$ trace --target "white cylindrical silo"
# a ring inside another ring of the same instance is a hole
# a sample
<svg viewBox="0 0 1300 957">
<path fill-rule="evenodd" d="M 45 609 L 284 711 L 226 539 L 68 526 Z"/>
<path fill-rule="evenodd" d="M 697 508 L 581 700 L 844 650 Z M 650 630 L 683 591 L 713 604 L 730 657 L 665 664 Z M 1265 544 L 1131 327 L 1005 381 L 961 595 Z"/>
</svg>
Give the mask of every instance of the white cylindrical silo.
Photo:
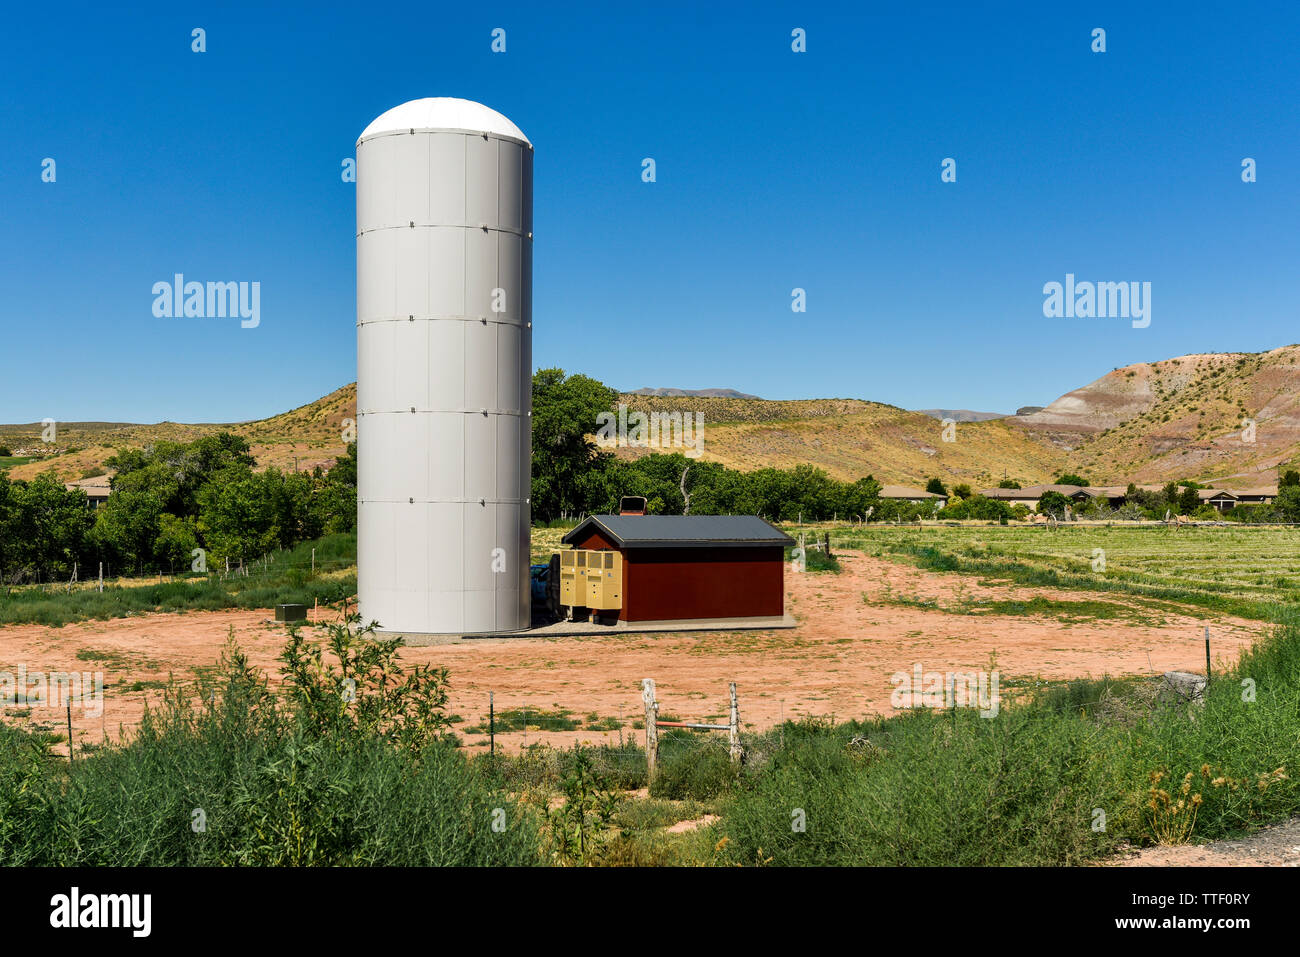
<svg viewBox="0 0 1300 957">
<path fill-rule="evenodd" d="M 378 622 L 380 634 L 478 634 L 511 632 L 528 628 L 530 615 L 529 556 L 531 469 L 531 320 L 532 144 L 510 120 L 477 102 L 427 97 L 387 110 L 366 128 L 357 142 L 358 518 L 358 594 L 361 619 Z"/>
</svg>

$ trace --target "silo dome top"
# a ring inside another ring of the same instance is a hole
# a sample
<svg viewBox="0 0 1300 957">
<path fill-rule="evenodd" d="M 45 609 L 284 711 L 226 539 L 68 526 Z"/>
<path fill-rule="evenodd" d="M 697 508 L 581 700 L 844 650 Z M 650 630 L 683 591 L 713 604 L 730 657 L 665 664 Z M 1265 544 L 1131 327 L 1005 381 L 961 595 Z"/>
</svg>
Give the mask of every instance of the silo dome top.
<svg viewBox="0 0 1300 957">
<path fill-rule="evenodd" d="M 369 124 L 358 139 L 358 143 L 373 136 L 409 130 L 463 130 L 480 133 L 487 133 L 518 140 L 531 146 L 530 142 L 518 127 L 502 114 L 480 103 L 463 99 L 446 97 L 434 97 L 413 100 L 388 110 Z"/>
</svg>

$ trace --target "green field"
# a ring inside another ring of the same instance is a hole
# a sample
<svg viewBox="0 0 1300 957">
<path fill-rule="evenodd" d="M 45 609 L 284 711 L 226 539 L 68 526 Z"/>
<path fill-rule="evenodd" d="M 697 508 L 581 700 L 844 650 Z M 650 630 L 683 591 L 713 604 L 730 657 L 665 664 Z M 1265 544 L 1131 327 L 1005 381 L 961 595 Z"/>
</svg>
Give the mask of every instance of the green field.
<svg viewBox="0 0 1300 957">
<path fill-rule="evenodd" d="M 1217 526 L 1192 527 L 1067 525 L 1053 531 L 1041 526 L 907 526 L 873 525 L 830 527 L 833 548 L 861 550 L 866 554 L 931 570 L 967 574 L 983 580 L 1091 591 L 1106 591 L 1197 606 L 1218 613 L 1275 622 L 1282 607 L 1300 601 L 1300 528 Z M 797 538 L 798 529 L 785 529 Z"/>
<path fill-rule="evenodd" d="M 206 575 L 173 576 L 156 582 L 133 579 L 105 582 L 102 592 L 93 578 L 87 578 L 76 585 L 58 584 L 0 586 L 0 625 L 33 623 L 56 627 L 77 621 L 119 618 L 154 612 L 208 611 L 231 608 L 267 608 L 280 603 L 327 604 L 352 598 L 356 592 L 356 533 L 336 533 L 269 555 L 266 563 L 259 562 L 249 566 L 245 575 L 213 569 Z"/>
</svg>

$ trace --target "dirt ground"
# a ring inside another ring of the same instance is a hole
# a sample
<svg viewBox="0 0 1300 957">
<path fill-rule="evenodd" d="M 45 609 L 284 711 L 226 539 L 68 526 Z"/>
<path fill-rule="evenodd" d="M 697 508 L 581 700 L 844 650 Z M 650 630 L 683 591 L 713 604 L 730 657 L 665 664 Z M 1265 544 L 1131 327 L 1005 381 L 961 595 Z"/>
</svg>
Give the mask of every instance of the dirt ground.
<svg viewBox="0 0 1300 957">
<path fill-rule="evenodd" d="M 642 737 L 632 723 L 644 720 L 640 679 L 655 678 L 661 713 L 695 721 L 726 719 L 728 681 L 737 682 L 742 725 L 758 731 L 791 717 L 815 715 L 841 719 L 891 713 L 891 675 L 920 665 L 926 672 L 988 670 L 994 653 L 1004 695 L 1026 680 L 1204 670 L 1203 618 L 1134 607 L 1134 617 L 1074 621 L 1020 615 L 960 614 L 896 604 L 891 599 L 954 601 L 1044 597 L 1074 602 L 1090 599 L 1126 605 L 1124 596 L 980 583 L 966 576 L 924 571 L 859 554 L 844 554 L 842 574 L 787 574 L 787 610 L 800 621 L 795 630 L 476 640 L 403 651 L 403 659 L 448 667 L 451 675 L 450 711 L 461 719 L 455 726 L 469 748 L 486 747 L 488 736 L 465 731 L 487 721 L 489 691 L 495 694 L 495 710 L 568 711 L 580 726 L 572 731 L 521 730 L 497 735 L 497 746 L 511 749 L 541 741 L 559 745 Z M 138 723 L 146 700 L 157 701 L 170 674 L 186 681 L 215 663 L 230 628 L 253 662 L 275 678 L 284 630 L 272 622 L 270 610 L 157 614 L 55 627 L 31 625 L 0 627 L 0 671 L 103 671 L 107 687 L 102 715 L 72 712 L 77 742 L 96 742 Z M 1262 633 L 1263 623 L 1229 618 L 1211 619 L 1216 658 L 1227 661 Z M 25 720 L 63 730 L 65 713 L 36 707 Z"/>
<path fill-rule="evenodd" d="M 1194 866 L 1234 867 L 1269 866 L 1300 867 L 1300 817 L 1285 823 L 1267 828 L 1239 839 L 1216 841 L 1201 845 L 1166 846 L 1141 849 L 1108 862 L 1108 866 L 1141 867 Z"/>
</svg>

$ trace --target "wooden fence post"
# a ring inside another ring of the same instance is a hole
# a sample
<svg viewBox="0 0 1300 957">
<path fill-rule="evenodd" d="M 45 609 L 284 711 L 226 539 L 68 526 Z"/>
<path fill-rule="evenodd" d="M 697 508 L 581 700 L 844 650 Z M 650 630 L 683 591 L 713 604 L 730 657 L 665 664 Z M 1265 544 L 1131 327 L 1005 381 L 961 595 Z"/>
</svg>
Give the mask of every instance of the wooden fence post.
<svg viewBox="0 0 1300 957">
<path fill-rule="evenodd" d="M 645 706 L 646 757 L 647 763 L 647 783 L 652 780 L 656 772 L 658 744 L 656 721 L 657 721 L 657 704 L 655 700 L 655 685 L 653 679 L 647 678 L 642 681 L 643 691 L 642 695 Z"/>
<path fill-rule="evenodd" d="M 730 756 L 733 763 L 738 763 L 741 758 L 741 747 L 739 733 L 739 718 L 737 694 L 735 682 L 731 682 L 729 687 L 730 695 Z"/>
<path fill-rule="evenodd" d="M 1207 688 L 1211 675 L 1211 661 L 1210 638 L 1210 628 L 1206 624 L 1204 633 L 1205 635 L 1206 668 Z"/>
</svg>

